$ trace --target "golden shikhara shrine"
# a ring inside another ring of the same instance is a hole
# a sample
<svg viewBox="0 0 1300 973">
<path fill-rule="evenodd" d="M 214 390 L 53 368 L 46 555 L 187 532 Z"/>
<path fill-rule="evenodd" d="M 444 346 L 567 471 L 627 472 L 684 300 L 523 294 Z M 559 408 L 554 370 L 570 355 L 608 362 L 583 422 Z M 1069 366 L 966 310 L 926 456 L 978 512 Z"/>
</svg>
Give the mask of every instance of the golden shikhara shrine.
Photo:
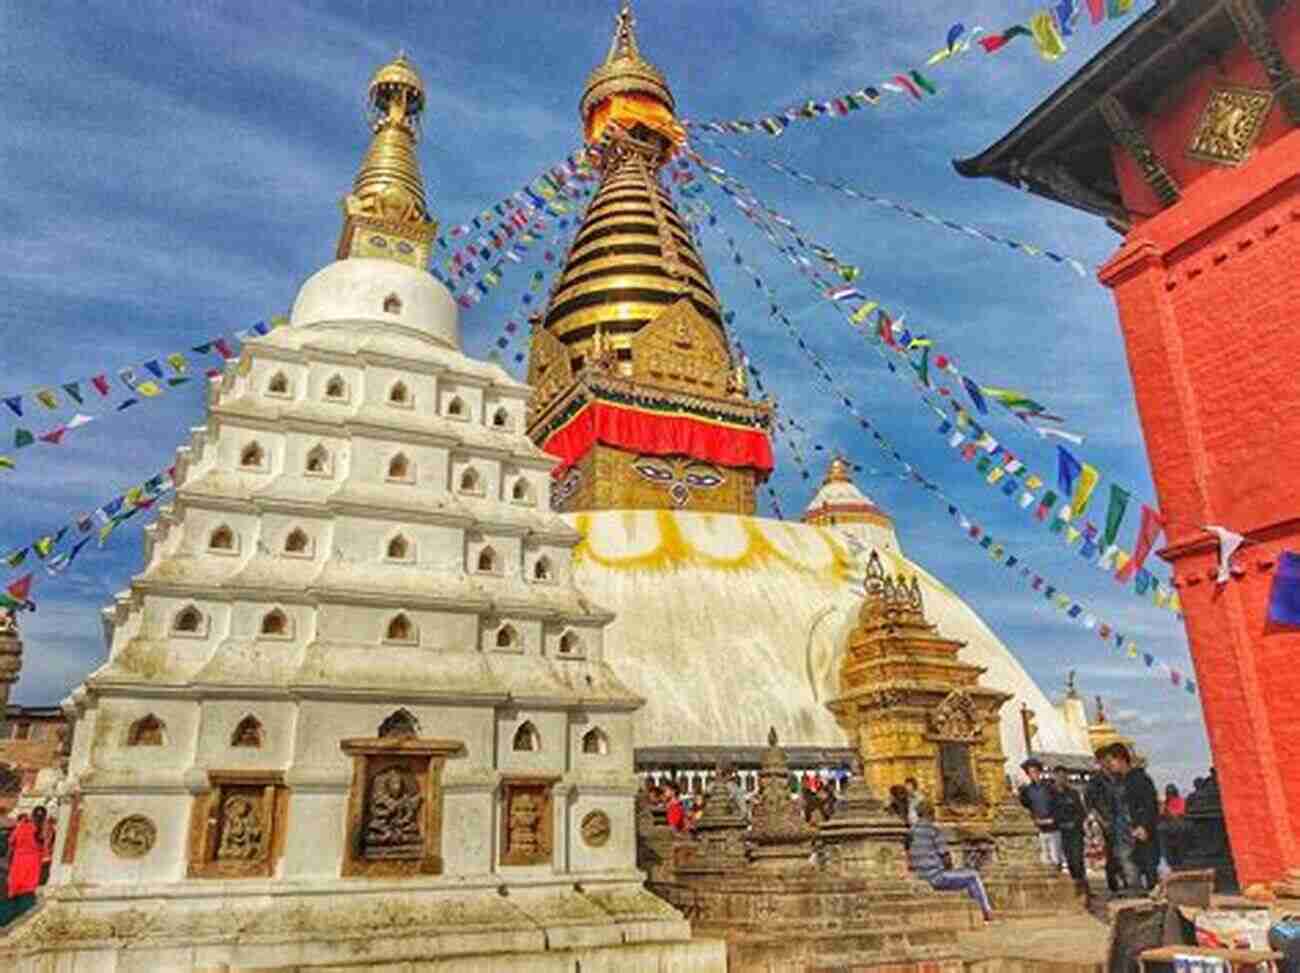
<svg viewBox="0 0 1300 973">
<path fill-rule="evenodd" d="M 362 257 L 391 259 L 422 269 L 429 264 L 431 242 L 437 234 L 437 223 L 431 220 L 415 146 L 425 97 L 422 78 L 402 53 L 392 61 L 377 70 L 367 88 L 373 138 L 354 182 L 352 193 L 343 200 L 344 224 L 337 248 L 337 258 Z"/>
<path fill-rule="evenodd" d="M 958 654 L 964 643 L 943 637 L 927 620 L 917 579 L 887 576 L 875 551 L 869 558 L 865 582 L 866 596 L 840 666 L 840 696 L 828 706 L 863 757 L 865 779 L 875 794 L 886 794 L 912 777 L 933 801 L 941 820 L 992 821 L 1007 795 L 1000 731 L 1000 709 L 1011 695 L 978 685 L 984 668 L 960 661 Z"/>
<path fill-rule="evenodd" d="M 528 380 L 535 390 L 528 425 L 532 439 L 564 462 L 554 495 L 559 510 L 673 508 L 752 514 L 756 486 L 771 472 L 770 406 L 748 400 L 743 368 L 731 354 L 718 298 L 689 232 L 660 180 L 660 171 L 684 136 L 674 116 L 675 100 L 662 73 L 641 55 L 627 3 L 620 10 L 609 55 L 589 76 L 580 104 L 584 131 L 601 171 L 601 182 L 572 245 L 544 316 L 534 319 Z"/>
</svg>

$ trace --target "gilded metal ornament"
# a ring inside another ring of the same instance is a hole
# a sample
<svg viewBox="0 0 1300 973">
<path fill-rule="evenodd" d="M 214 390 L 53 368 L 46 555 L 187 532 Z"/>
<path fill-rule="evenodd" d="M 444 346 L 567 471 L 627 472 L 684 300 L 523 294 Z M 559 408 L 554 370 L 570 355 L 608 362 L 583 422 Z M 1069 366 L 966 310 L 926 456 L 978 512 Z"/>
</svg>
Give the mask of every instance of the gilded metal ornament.
<svg viewBox="0 0 1300 973">
<path fill-rule="evenodd" d="M 1232 166 L 1238 165 L 1246 160 L 1258 137 L 1273 102 L 1273 94 L 1268 91 L 1228 85 L 1213 86 L 1187 148 L 1187 155 L 1198 160 Z"/>
</svg>

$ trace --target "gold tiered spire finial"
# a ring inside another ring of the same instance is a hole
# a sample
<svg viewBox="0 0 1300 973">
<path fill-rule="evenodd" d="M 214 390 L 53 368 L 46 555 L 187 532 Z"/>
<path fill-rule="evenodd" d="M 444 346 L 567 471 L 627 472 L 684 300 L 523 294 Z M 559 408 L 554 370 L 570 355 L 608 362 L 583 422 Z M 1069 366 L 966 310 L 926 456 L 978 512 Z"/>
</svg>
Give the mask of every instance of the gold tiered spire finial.
<svg viewBox="0 0 1300 973">
<path fill-rule="evenodd" d="M 823 485 L 836 482 L 843 483 L 853 483 L 849 464 L 842 455 L 837 454 L 832 460 L 825 475 Z"/>
<path fill-rule="evenodd" d="M 438 229 L 430 215 L 415 145 L 420 131 L 420 118 L 426 101 L 422 78 L 403 52 L 392 61 L 378 68 L 368 85 L 368 105 L 373 139 L 358 171 L 351 193 L 343 200 L 344 222 L 336 257 L 366 257 L 390 259 L 421 268 L 428 265 L 430 245 Z"/>
<path fill-rule="evenodd" d="M 580 103 L 586 139 L 599 153 L 600 184 L 577 232 L 545 313 L 534 321 L 528 383 L 534 387 L 528 432 L 537 444 L 568 461 L 565 483 L 577 485 L 557 497 L 561 510 L 673 507 L 752 514 L 755 488 L 771 472 L 770 405 L 749 401 L 743 374 L 729 349 L 720 303 L 692 237 L 660 175 L 684 137 L 664 75 L 641 55 L 630 3 L 620 3 L 607 58 L 589 75 Z M 617 432 L 601 425 L 617 419 Z"/>
<path fill-rule="evenodd" d="M 670 113 L 675 110 L 675 100 L 662 72 L 641 55 L 635 31 L 635 19 L 629 0 L 622 0 L 616 22 L 615 30 L 607 57 L 603 63 L 595 68 L 587 79 L 580 104 L 580 109 L 583 122 L 590 127 L 593 110 L 617 94 L 647 97 L 660 104 Z"/>
</svg>

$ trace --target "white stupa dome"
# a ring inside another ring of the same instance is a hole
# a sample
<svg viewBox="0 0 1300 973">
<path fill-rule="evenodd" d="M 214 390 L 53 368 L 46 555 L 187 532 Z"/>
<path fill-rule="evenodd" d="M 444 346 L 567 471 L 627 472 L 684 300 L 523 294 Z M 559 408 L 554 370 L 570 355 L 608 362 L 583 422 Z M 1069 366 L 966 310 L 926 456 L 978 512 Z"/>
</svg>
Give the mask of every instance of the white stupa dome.
<svg viewBox="0 0 1300 973">
<path fill-rule="evenodd" d="M 409 331 L 454 350 L 460 351 L 460 336 L 457 305 L 448 290 L 428 272 L 393 260 L 351 257 L 330 264 L 310 277 L 300 289 L 291 313 L 290 324 L 295 327 L 364 322 L 382 324 L 391 332 Z"/>
</svg>

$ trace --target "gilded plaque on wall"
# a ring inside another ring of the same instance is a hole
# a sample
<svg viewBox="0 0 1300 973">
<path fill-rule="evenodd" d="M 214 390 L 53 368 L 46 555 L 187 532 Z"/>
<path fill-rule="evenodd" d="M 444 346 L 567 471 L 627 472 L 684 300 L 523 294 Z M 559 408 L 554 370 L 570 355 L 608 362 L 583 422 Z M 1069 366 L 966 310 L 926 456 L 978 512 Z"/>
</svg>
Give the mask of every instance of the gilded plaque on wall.
<svg viewBox="0 0 1300 973">
<path fill-rule="evenodd" d="M 582 820 L 580 826 L 581 835 L 585 844 L 590 847 L 602 847 L 608 842 L 611 832 L 611 823 L 607 814 L 599 810 L 588 813 Z"/>
<path fill-rule="evenodd" d="M 1273 100 L 1273 95 L 1270 91 L 1226 85 L 1213 87 L 1193 133 L 1187 152 L 1188 156 L 1203 161 L 1232 166 L 1241 164 L 1248 156 L 1258 137 Z"/>
</svg>

